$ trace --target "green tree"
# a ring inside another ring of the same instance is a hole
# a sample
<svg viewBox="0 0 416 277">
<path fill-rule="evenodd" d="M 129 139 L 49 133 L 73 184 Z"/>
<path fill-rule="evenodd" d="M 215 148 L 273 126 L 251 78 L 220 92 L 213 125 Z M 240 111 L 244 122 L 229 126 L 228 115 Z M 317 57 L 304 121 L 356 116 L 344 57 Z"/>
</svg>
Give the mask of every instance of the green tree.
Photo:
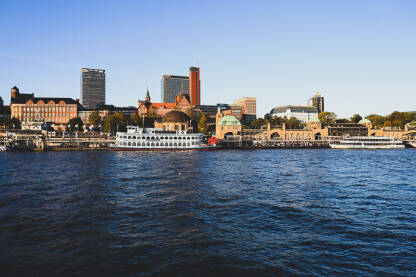
<svg viewBox="0 0 416 277">
<path fill-rule="evenodd" d="M 139 116 L 137 112 L 136 112 L 132 114 L 129 119 L 128 122 L 129 125 L 144 127 L 142 126 L 143 124 L 143 118 Z"/>
<path fill-rule="evenodd" d="M 357 123 L 362 120 L 362 117 L 358 114 L 354 114 L 351 118 L 351 122 L 353 123 Z"/>
<path fill-rule="evenodd" d="M 91 113 L 88 118 L 88 123 L 92 124 L 94 129 L 98 129 L 98 126 L 101 125 L 101 118 L 98 111 L 95 111 Z"/>
<path fill-rule="evenodd" d="M 288 120 L 287 120 L 286 124 L 288 129 L 300 129 L 301 125 L 301 123 L 296 117 L 292 117 Z"/>
<path fill-rule="evenodd" d="M 383 127 L 386 120 L 387 119 L 383 116 L 377 115 L 378 114 L 374 114 L 367 116 L 366 119 L 370 120 L 374 128 L 375 127 Z"/>
<path fill-rule="evenodd" d="M 199 132 L 201 132 L 205 134 L 207 133 L 208 129 L 207 122 L 207 118 L 204 112 L 201 112 L 201 113 L 198 123 L 198 128 Z"/>
<path fill-rule="evenodd" d="M 118 131 L 117 130 L 122 132 L 125 131 L 126 131 L 126 127 L 127 123 L 125 118 L 123 114 L 119 112 L 115 112 L 115 113 L 108 116 L 106 118 L 104 122 L 104 132 L 110 132 L 114 133 Z"/>
<path fill-rule="evenodd" d="M 337 119 L 336 118 L 335 123 L 350 123 L 350 120 L 346 119 Z"/>
<path fill-rule="evenodd" d="M 395 111 L 387 117 L 392 123 L 392 126 L 399 127 L 403 127 L 405 123 L 405 120 L 404 113 L 402 113 L 398 111 Z"/>
<path fill-rule="evenodd" d="M 73 118 L 68 122 L 69 126 L 69 132 L 73 132 L 77 131 L 82 132 L 83 130 L 83 121 L 78 117 L 74 118 Z"/>
<path fill-rule="evenodd" d="M 323 125 L 327 125 L 330 124 L 335 123 L 336 117 L 335 113 L 331 112 L 321 112 L 318 117 L 321 122 Z"/>
<path fill-rule="evenodd" d="M 253 129 L 259 129 L 266 124 L 267 124 L 266 120 L 265 120 L 262 118 L 257 118 L 257 119 L 252 122 L 251 121 L 250 127 Z"/>
<path fill-rule="evenodd" d="M 405 112 L 403 113 L 404 119 L 404 123 L 406 124 L 416 120 L 416 113 L 409 113 Z"/>
</svg>

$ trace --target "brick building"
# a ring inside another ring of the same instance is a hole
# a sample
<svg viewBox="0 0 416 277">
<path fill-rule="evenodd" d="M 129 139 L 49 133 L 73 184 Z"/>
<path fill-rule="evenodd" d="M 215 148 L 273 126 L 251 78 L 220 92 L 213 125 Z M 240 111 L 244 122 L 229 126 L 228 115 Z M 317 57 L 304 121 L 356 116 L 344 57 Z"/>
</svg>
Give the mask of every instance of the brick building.
<svg viewBox="0 0 416 277">
<path fill-rule="evenodd" d="M 34 93 L 28 94 L 21 94 L 16 86 L 11 89 L 11 99 L 10 103 L 11 117 L 19 119 L 22 123 L 33 122 L 51 122 L 59 124 L 65 124 L 69 122 L 69 120 L 78 116 L 78 109 L 81 107 L 78 101 L 71 98 L 61 98 L 39 97 L 35 97 Z"/>
</svg>

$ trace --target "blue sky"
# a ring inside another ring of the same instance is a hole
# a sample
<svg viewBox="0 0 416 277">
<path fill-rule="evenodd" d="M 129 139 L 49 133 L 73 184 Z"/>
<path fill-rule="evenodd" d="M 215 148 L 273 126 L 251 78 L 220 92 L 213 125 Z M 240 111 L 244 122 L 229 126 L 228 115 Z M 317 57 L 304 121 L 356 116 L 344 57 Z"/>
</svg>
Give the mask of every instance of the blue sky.
<svg viewBox="0 0 416 277">
<path fill-rule="evenodd" d="M 416 109 L 416 1 L 184 1 L 12 1 L 0 0 L 0 94 L 8 104 L 10 97 L 10 88 L 16 84 L 23 92 L 33 92 L 40 96 L 80 97 L 80 67 L 106 68 L 107 104 L 137 106 L 137 101 L 144 98 L 148 86 L 154 102 L 160 102 L 160 81 L 163 74 L 187 75 L 189 66 L 199 66 L 201 70 L 201 98 L 203 104 L 229 103 L 242 96 L 257 96 L 258 115 L 262 116 L 275 106 L 292 104 L 303 105 L 318 90 L 325 98 L 326 110 L 333 111 L 340 117 L 348 117 L 355 113 L 366 115 L 372 113 L 386 114 L 396 110 L 404 111 Z"/>
</svg>

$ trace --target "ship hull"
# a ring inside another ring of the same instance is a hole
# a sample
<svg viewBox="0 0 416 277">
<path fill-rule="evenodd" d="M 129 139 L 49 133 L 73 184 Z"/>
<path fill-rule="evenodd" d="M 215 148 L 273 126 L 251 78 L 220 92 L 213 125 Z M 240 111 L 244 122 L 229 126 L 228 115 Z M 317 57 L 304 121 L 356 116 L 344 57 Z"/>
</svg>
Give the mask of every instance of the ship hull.
<svg viewBox="0 0 416 277">
<path fill-rule="evenodd" d="M 109 147 L 108 150 L 111 151 L 201 151 L 214 150 L 218 148 L 219 147 L 215 147 L 207 146 L 209 147 L 191 148 L 135 148 L 121 147 L 117 147 L 113 146 L 115 147 Z"/>
<path fill-rule="evenodd" d="M 359 145 L 354 146 L 348 145 L 331 145 L 330 143 L 330 147 L 333 149 L 349 149 L 374 150 L 388 150 L 399 149 L 403 149 L 406 147 L 403 145 L 395 145 L 377 146 L 373 146 L 363 145 L 365 146 Z"/>
</svg>

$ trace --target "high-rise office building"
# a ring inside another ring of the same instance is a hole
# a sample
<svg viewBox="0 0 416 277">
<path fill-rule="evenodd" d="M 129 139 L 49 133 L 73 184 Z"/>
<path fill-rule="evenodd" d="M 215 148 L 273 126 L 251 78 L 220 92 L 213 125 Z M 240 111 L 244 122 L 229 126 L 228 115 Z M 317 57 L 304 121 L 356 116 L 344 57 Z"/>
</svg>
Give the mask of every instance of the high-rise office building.
<svg viewBox="0 0 416 277">
<path fill-rule="evenodd" d="M 311 106 L 316 107 L 314 108 L 318 109 L 318 114 L 322 112 L 324 112 L 324 97 L 322 97 L 318 91 L 315 95 L 308 100 L 308 105 Z"/>
<path fill-rule="evenodd" d="M 242 107 L 242 123 L 245 125 L 249 125 L 253 121 L 256 119 L 256 98 L 254 97 L 243 97 L 239 99 L 234 101 L 233 103 L 235 106 L 239 106 Z"/>
<path fill-rule="evenodd" d="M 200 68 L 198 67 L 190 67 L 189 71 L 189 90 L 190 100 L 192 105 L 200 105 Z"/>
<path fill-rule="evenodd" d="M 183 76 L 168 75 L 164 75 L 162 78 L 161 85 L 161 102 L 164 103 L 175 103 L 176 99 L 177 96 L 182 93 L 185 94 L 189 94 L 189 77 Z"/>
<path fill-rule="evenodd" d="M 81 103 L 85 108 L 90 109 L 94 109 L 101 105 L 105 105 L 105 70 L 99 69 L 81 68 Z"/>
</svg>

